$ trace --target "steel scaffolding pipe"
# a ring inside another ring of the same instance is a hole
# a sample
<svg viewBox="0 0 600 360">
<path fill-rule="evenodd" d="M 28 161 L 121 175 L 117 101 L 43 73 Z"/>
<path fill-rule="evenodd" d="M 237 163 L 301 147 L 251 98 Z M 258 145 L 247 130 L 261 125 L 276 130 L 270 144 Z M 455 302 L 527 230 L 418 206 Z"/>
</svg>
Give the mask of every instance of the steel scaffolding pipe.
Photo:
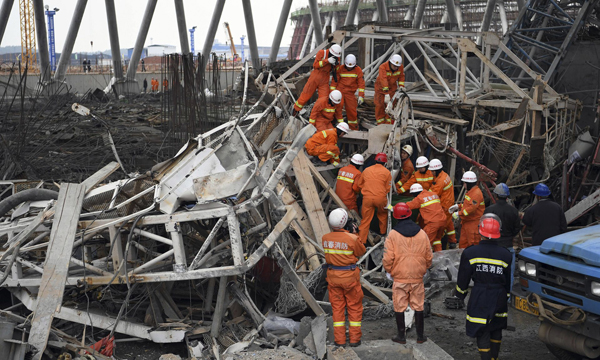
<svg viewBox="0 0 600 360">
<path fill-rule="evenodd" d="M 14 0 L 3 0 L 2 4 L 0 8 L 0 44 L 1 44 L 3 37 L 14 2 Z"/>
<path fill-rule="evenodd" d="M 309 48 L 310 48 L 311 41 L 313 34 L 314 27 L 314 23 L 311 21 L 310 25 L 305 36 L 304 43 L 303 43 L 299 58 L 301 59 L 304 58 L 305 54 L 310 52 Z"/>
<path fill-rule="evenodd" d="M 424 11 L 425 10 L 426 0 L 419 0 L 417 4 L 414 16 L 412 27 L 415 28 L 420 28 L 422 23 Z"/>
<path fill-rule="evenodd" d="M 321 20 L 317 0 L 309 0 L 309 4 L 313 25 L 314 23 L 313 29 L 317 44 L 321 44 L 324 41 Z"/>
<path fill-rule="evenodd" d="M 135 77 L 137 69 L 137 66 L 140 60 L 143 49 L 149 29 L 156 6 L 158 0 L 148 0 L 140 28 L 138 34 L 127 70 L 126 78 L 133 80 Z"/>
<path fill-rule="evenodd" d="M 388 16 L 385 0 L 377 0 L 376 3 L 377 7 L 377 11 L 379 15 L 379 20 L 383 22 L 388 22 Z"/>
<path fill-rule="evenodd" d="M 87 4 L 87 0 L 78 0 L 75 8 L 71 22 L 58 64 L 57 69 L 54 75 L 54 79 L 58 81 L 63 81 L 67 70 L 70 64 L 70 60 L 74 45 L 81 23 L 84 12 Z"/>
<path fill-rule="evenodd" d="M 254 70 L 254 75 L 257 76 L 260 72 L 262 67 L 260 57 L 259 58 L 257 43 L 255 30 L 252 11 L 251 4 L 250 0 L 242 0 L 244 14 L 250 51 L 251 58 Z"/>
<path fill-rule="evenodd" d="M 410 4 L 408 7 L 407 11 L 404 18 L 405 21 L 412 21 L 414 17 L 415 6 L 414 4 Z"/>
<path fill-rule="evenodd" d="M 359 1 L 360 0 L 351 0 L 349 4 L 345 21 L 344 26 L 353 25 L 354 23 L 355 17 L 358 12 L 357 12 Z"/>
<path fill-rule="evenodd" d="M 277 57 L 280 47 L 283 34 L 291 8 L 292 2 L 294 0 L 284 0 L 275 34 L 273 40 L 270 52 L 269 59 L 269 66 L 276 61 Z"/>
<path fill-rule="evenodd" d="M 174 0 L 177 22 L 179 37 L 180 41 L 181 51 L 183 55 L 189 54 L 190 50 L 189 45 L 187 33 L 188 32 L 186 23 L 184 6 L 183 4 L 183 0 Z"/>
<path fill-rule="evenodd" d="M 502 30 L 502 35 L 506 34 L 508 32 L 508 28 L 509 26 L 505 7 L 504 0 L 497 0 L 496 2 L 497 4 L 501 22 Z"/>
<path fill-rule="evenodd" d="M 115 7 L 114 0 L 105 0 L 106 11 L 110 42 L 114 76 L 118 80 L 123 77 L 123 70 L 121 64 L 121 57 L 117 23 L 116 18 L 116 12 Z"/>
<path fill-rule="evenodd" d="M 50 67 L 49 51 L 48 47 L 46 25 L 45 20 L 43 0 L 33 0 L 33 6 L 34 10 L 37 41 L 37 49 L 39 54 L 40 64 L 40 83 L 47 83 L 50 79 L 51 70 Z"/>
<path fill-rule="evenodd" d="M 455 11 L 458 27 L 460 31 L 463 31 L 464 24 L 463 20 L 462 11 L 460 5 L 460 0 L 454 0 L 455 7 Z"/>
<path fill-rule="evenodd" d="M 490 26 L 492 17 L 495 9 L 496 1 L 497 0 L 488 0 L 483 17 L 481 27 L 479 31 L 484 32 L 488 31 Z M 481 37 L 479 40 L 478 38 L 478 43 L 482 42 L 481 41 Z"/>
<path fill-rule="evenodd" d="M 457 11 L 455 5 L 454 0 L 446 0 L 447 13 L 450 23 L 455 24 L 459 24 L 457 17 Z"/>
<path fill-rule="evenodd" d="M 205 40 L 202 53 L 203 57 L 203 61 L 202 68 L 206 67 L 206 65 L 210 57 L 210 53 L 212 48 L 213 43 L 223 10 L 225 4 L 225 0 L 217 0 L 211 21 L 209 27 L 206 39 Z"/>
</svg>

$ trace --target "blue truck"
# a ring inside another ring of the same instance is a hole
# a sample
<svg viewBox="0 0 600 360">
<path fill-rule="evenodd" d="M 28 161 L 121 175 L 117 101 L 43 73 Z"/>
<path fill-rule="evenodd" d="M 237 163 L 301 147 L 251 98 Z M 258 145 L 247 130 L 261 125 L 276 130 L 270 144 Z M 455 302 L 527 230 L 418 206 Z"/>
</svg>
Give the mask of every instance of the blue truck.
<svg viewBox="0 0 600 360">
<path fill-rule="evenodd" d="M 535 246 L 523 249 L 518 256 L 517 266 L 519 273 L 521 289 L 528 294 L 527 298 L 513 296 L 513 305 L 518 309 L 540 316 L 541 322 L 539 332 L 539 337 L 557 358 L 563 360 L 600 359 L 600 224 L 556 236 L 545 240 L 541 246 Z"/>
</svg>

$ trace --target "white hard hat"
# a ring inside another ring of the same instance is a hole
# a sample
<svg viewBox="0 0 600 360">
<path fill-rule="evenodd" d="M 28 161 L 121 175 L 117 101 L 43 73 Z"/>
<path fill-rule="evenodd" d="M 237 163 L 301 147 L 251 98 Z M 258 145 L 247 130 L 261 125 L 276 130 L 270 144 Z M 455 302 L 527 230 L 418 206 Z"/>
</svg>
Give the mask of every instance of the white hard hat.
<svg viewBox="0 0 600 360">
<path fill-rule="evenodd" d="M 330 50 L 329 48 L 331 54 L 335 57 L 340 57 L 341 55 L 341 47 L 337 44 L 333 44 L 332 46 L 331 44 Z"/>
<path fill-rule="evenodd" d="M 442 165 L 441 161 L 438 159 L 432 159 L 429 164 L 429 168 L 428 169 L 433 171 L 442 169 L 443 166 Z"/>
<path fill-rule="evenodd" d="M 475 173 L 471 171 L 468 171 L 463 174 L 461 181 L 468 183 L 476 183 L 477 181 L 477 177 Z"/>
<path fill-rule="evenodd" d="M 329 225 L 335 230 L 338 230 L 343 228 L 346 224 L 348 219 L 348 215 L 346 211 L 342 208 L 338 208 L 333 210 L 330 214 L 328 218 Z"/>
<path fill-rule="evenodd" d="M 421 184 L 415 183 L 410 188 L 410 193 L 415 193 L 422 192 L 423 190 L 423 188 Z"/>
<path fill-rule="evenodd" d="M 416 168 L 421 168 L 426 167 L 430 164 L 429 163 L 428 159 L 424 156 L 421 156 L 417 158 L 416 164 Z"/>
<path fill-rule="evenodd" d="M 342 93 L 338 90 L 333 90 L 329 95 L 329 99 L 335 104 L 339 104 L 342 100 Z"/>
<path fill-rule="evenodd" d="M 337 124 L 336 128 L 346 133 L 348 133 L 350 131 L 349 126 L 348 124 L 344 122 L 341 122 Z"/>
<path fill-rule="evenodd" d="M 348 54 L 345 58 L 345 64 L 348 68 L 352 68 L 356 66 L 356 59 L 355 55 L 351 54 Z"/>
<path fill-rule="evenodd" d="M 364 163 L 364 157 L 360 154 L 356 154 L 352 156 L 351 161 L 353 163 L 357 165 L 363 165 Z"/>
<path fill-rule="evenodd" d="M 390 60 L 389 60 L 393 65 L 398 66 L 402 65 L 402 58 L 401 56 L 397 54 L 393 54 L 390 58 Z"/>
<path fill-rule="evenodd" d="M 413 152 L 413 149 L 411 145 L 406 145 L 402 147 L 402 150 L 406 152 L 409 156 L 412 156 Z"/>
</svg>

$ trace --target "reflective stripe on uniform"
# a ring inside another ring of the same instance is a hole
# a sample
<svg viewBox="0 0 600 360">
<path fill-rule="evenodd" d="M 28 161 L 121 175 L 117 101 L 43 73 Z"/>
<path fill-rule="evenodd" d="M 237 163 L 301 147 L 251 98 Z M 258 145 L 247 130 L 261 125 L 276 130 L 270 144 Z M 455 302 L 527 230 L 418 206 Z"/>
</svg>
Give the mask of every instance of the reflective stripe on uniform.
<svg viewBox="0 0 600 360">
<path fill-rule="evenodd" d="M 343 118 L 341 119 L 336 120 L 338 121 L 338 123 L 344 122 Z"/>
<path fill-rule="evenodd" d="M 484 349 L 478 348 L 478 351 L 481 352 L 489 352 L 490 350 L 490 348 Z"/>
<path fill-rule="evenodd" d="M 401 83 L 399 80 L 398 84 L 402 86 L 406 85 L 404 84 L 406 83 L 402 81 Z"/>
<path fill-rule="evenodd" d="M 353 250 L 346 250 L 328 249 L 324 249 L 325 254 L 326 253 L 335 254 L 353 255 Z"/>
<path fill-rule="evenodd" d="M 333 325 L 335 327 L 341 327 L 345 326 L 345 321 L 340 321 L 342 322 L 334 322 Z"/>
<path fill-rule="evenodd" d="M 464 215 L 467 216 L 468 216 L 468 212 L 465 210 L 463 210 Z"/>
<path fill-rule="evenodd" d="M 348 121 L 348 124 L 358 124 L 358 121 L 356 120 L 354 121 Z"/>
<path fill-rule="evenodd" d="M 314 125 L 315 121 L 314 119 L 310 119 L 309 117 L 309 123 L 313 123 Z"/>
<path fill-rule="evenodd" d="M 467 195 L 465 195 L 465 199 L 469 201 L 472 199 Z"/>
<path fill-rule="evenodd" d="M 445 191 L 451 188 L 452 188 L 453 184 L 451 181 L 450 184 L 449 184 L 445 187 L 442 189 Z"/>
<path fill-rule="evenodd" d="M 406 192 L 406 191 L 402 186 L 400 189 L 402 193 Z"/>
<path fill-rule="evenodd" d="M 440 203 L 440 199 L 433 199 L 435 200 L 431 200 L 422 204 L 421 205 L 420 207 L 422 208 L 430 205 L 436 203 Z"/>
<path fill-rule="evenodd" d="M 339 157 L 334 153 L 330 151 L 327 151 L 327 154 L 331 155 L 334 159 L 339 159 Z"/>
<path fill-rule="evenodd" d="M 424 182 L 433 181 L 433 177 L 429 177 L 427 178 L 416 178 L 416 181 L 419 182 Z"/>
<path fill-rule="evenodd" d="M 341 77 L 347 77 L 349 78 L 354 77 L 358 77 L 358 75 L 356 74 L 340 74 Z"/>
<path fill-rule="evenodd" d="M 328 137 L 327 136 L 327 134 L 325 130 L 323 130 L 322 133 L 324 138 Z"/>
<path fill-rule="evenodd" d="M 485 205 L 485 202 L 481 202 L 480 205 Z"/>
<path fill-rule="evenodd" d="M 300 105 L 297 100 L 295 103 L 296 107 L 297 106 L 300 108 L 304 107 L 302 106 L 304 105 Z"/>
<path fill-rule="evenodd" d="M 380 118 L 382 119 L 378 119 L 377 118 L 376 123 L 380 124 L 378 123 L 381 123 L 385 121 L 385 118 Z"/>
<path fill-rule="evenodd" d="M 507 313 L 506 312 L 504 313 L 495 313 L 495 316 L 498 317 L 507 317 Z"/>
<path fill-rule="evenodd" d="M 332 164 L 335 166 L 339 165 L 340 164 L 336 161 L 335 160 Z"/>
<path fill-rule="evenodd" d="M 337 179 L 340 180 L 345 181 L 350 183 L 354 183 L 354 179 L 351 179 L 347 177 L 342 176 L 338 176 Z"/>
<path fill-rule="evenodd" d="M 491 339 L 490 340 L 492 343 L 496 343 L 500 344 L 501 342 L 501 340 Z"/>
<path fill-rule="evenodd" d="M 397 71 L 391 74 L 393 76 L 397 76 L 401 74 L 403 72 L 399 71 Z"/>
<path fill-rule="evenodd" d="M 462 290 L 458 285 L 456 285 L 456 289 L 459 293 L 464 294 L 466 293 L 466 290 Z"/>
<path fill-rule="evenodd" d="M 323 111 L 328 112 L 335 112 L 335 109 L 332 109 L 326 108 L 324 109 L 323 110 Z"/>
<path fill-rule="evenodd" d="M 404 184 L 400 181 L 399 180 L 396 184 L 400 187 Z"/>
<path fill-rule="evenodd" d="M 501 260 L 494 259 L 488 258 L 474 258 L 469 260 L 470 264 L 475 264 L 479 263 L 497 265 L 505 268 L 509 265 L 507 263 Z"/>
<path fill-rule="evenodd" d="M 383 87 L 382 90 L 384 91 L 388 91 L 389 89 L 389 87 Z"/>
<path fill-rule="evenodd" d="M 386 72 L 387 77 L 388 76 L 391 76 L 393 74 L 390 72 Z"/>
<path fill-rule="evenodd" d="M 448 232 L 446 232 L 446 235 L 454 235 L 455 234 L 455 230 Z"/>
<path fill-rule="evenodd" d="M 467 315 L 466 317 L 467 321 L 469 321 L 474 323 L 485 324 L 483 325 L 487 324 L 487 319 L 483 318 L 478 318 Z"/>
<path fill-rule="evenodd" d="M 323 67 L 323 61 L 319 61 L 319 66 L 322 67 Z"/>
<path fill-rule="evenodd" d="M 437 245 L 441 245 L 441 240 L 437 241 L 435 241 L 431 244 L 434 246 Z"/>
<path fill-rule="evenodd" d="M 332 91 L 336 89 L 336 87 L 332 86 L 330 86 L 330 90 L 332 90 Z"/>
<path fill-rule="evenodd" d="M 361 322 L 359 322 L 349 321 L 350 326 L 356 326 L 360 327 L 361 326 Z"/>
<path fill-rule="evenodd" d="M 365 90 L 366 89 L 358 88 L 359 93 L 360 92 L 364 92 Z"/>
</svg>

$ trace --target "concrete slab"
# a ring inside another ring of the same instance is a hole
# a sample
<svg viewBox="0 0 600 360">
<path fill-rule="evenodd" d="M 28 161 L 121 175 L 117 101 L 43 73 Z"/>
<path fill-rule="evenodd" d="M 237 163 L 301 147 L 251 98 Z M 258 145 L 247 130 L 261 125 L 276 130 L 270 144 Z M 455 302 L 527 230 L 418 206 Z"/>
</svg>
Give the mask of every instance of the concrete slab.
<svg viewBox="0 0 600 360">
<path fill-rule="evenodd" d="M 450 360 L 455 359 L 437 345 L 431 339 L 422 344 L 417 344 L 415 339 L 407 339 L 407 344 L 403 345 L 394 343 L 390 340 L 383 340 L 363 341 L 362 345 L 353 349 L 360 359 L 365 360 Z"/>
</svg>

